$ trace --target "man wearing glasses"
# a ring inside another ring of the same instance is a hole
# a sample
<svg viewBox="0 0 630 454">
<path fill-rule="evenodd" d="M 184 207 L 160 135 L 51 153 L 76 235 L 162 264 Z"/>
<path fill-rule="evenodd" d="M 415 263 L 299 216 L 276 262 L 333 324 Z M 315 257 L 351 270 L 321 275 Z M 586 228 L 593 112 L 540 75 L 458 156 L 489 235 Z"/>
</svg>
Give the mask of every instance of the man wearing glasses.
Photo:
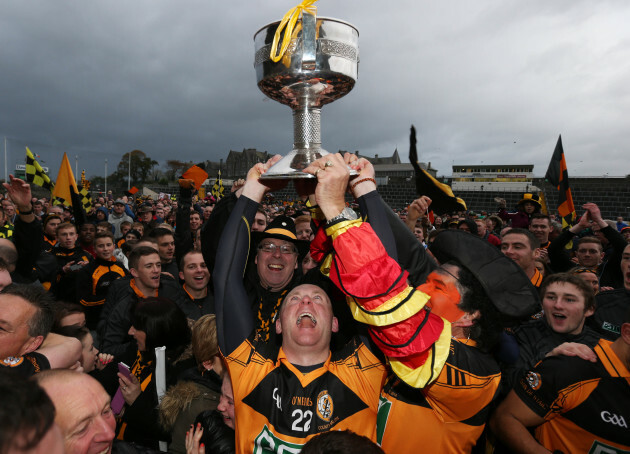
<svg viewBox="0 0 630 454">
<path fill-rule="evenodd" d="M 308 250 L 310 242 L 297 239 L 294 220 L 287 216 L 278 216 L 263 229 L 259 229 L 260 224 L 255 221 L 249 228 L 251 238 L 239 237 L 236 231 L 224 231 L 221 242 L 235 240 L 235 248 L 231 250 L 232 257 L 223 255 L 217 261 L 217 267 L 221 263 L 222 267 L 239 258 L 234 256 L 239 253 L 240 241 L 249 241 L 249 259 L 243 277 L 243 283 L 254 317 L 256 336 L 259 340 L 275 342 L 276 334 L 273 324 L 283 299 L 286 295 L 297 283 L 300 277 L 296 272 L 299 263 L 298 259 L 304 256 Z M 260 194 L 260 198 L 252 200 L 252 204 L 259 204 L 264 194 Z M 206 263 L 212 262 L 211 257 L 206 257 Z M 241 217 L 244 213 L 230 215 Z M 207 241 L 207 233 L 203 241 Z"/>
</svg>

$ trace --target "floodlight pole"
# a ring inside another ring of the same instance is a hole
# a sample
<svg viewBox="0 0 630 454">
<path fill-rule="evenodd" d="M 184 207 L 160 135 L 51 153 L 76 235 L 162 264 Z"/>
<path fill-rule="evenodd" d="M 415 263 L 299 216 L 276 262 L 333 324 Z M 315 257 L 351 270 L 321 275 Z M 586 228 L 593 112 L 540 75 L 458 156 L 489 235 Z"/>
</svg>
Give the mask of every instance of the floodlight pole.
<svg viewBox="0 0 630 454">
<path fill-rule="evenodd" d="M 129 154 L 128 175 L 128 191 L 130 190 L 131 172 L 131 151 Z"/>
<path fill-rule="evenodd" d="M 104 183 L 104 191 L 107 196 L 107 185 L 108 167 L 108 159 L 105 159 L 105 164 Z"/>
<path fill-rule="evenodd" d="M 8 177 L 7 150 L 7 144 L 6 135 L 4 138 L 4 165 L 5 169 L 4 176 L 4 181 L 7 182 L 8 182 Z"/>
</svg>

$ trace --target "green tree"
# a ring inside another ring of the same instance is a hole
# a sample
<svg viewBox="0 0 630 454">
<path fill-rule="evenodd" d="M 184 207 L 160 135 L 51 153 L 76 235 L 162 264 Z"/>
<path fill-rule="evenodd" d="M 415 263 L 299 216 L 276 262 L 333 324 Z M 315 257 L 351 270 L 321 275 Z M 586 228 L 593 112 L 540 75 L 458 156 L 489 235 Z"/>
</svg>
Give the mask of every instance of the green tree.
<svg viewBox="0 0 630 454">
<path fill-rule="evenodd" d="M 158 162 L 152 159 L 140 150 L 134 150 L 124 154 L 117 167 L 114 177 L 121 181 L 127 181 L 129 172 L 129 166 L 131 167 L 130 171 L 131 175 L 131 186 L 144 184 L 147 180 L 152 169 L 159 164 Z"/>
</svg>

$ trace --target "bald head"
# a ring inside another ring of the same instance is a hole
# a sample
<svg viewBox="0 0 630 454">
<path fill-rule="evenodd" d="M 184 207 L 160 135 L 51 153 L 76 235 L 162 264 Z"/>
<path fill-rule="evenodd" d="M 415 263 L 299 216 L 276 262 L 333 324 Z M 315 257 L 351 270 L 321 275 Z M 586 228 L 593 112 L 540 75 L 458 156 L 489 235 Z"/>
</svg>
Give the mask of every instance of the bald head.
<svg viewBox="0 0 630 454">
<path fill-rule="evenodd" d="M 6 264 L 8 272 L 13 272 L 15 269 L 18 257 L 18 253 L 16 248 L 13 242 L 9 240 L 4 238 L 0 238 L 0 258 L 3 259 Z"/>
<path fill-rule="evenodd" d="M 46 392 L 53 402 L 56 412 L 55 421 L 60 428 L 64 437 L 66 452 L 70 454 L 89 454 L 103 452 L 111 448 L 115 434 L 115 421 L 113 413 L 110 407 L 110 398 L 100 383 L 87 374 L 63 369 L 55 369 L 36 374 L 35 379 Z"/>
</svg>

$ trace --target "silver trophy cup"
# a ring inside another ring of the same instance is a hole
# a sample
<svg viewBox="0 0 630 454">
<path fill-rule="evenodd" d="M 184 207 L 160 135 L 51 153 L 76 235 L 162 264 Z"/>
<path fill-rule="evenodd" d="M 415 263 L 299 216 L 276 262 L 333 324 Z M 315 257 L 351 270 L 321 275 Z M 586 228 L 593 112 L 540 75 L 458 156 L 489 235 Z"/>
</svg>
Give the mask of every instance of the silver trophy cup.
<svg viewBox="0 0 630 454">
<path fill-rule="evenodd" d="M 313 175 L 302 172 L 311 162 L 329 153 L 321 147 L 321 107 L 342 97 L 351 91 L 357 79 L 359 58 L 358 39 L 358 30 L 353 26 L 340 20 L 328 18 L 318 18 L 314 15 L 304 11 L 298 27 L 284 56 L 279 62 L 274 62 L 270 57 L 273 39 L 280 22 L 275 22 L 264 27 L 255 34 L 255 67 L 258 87 L 268 97 L 290 107 L 293 111 L 294 149 L 266 172 L 262 177 L 266 179 L 283 179 L 314 178 Z"/>
</svg>

